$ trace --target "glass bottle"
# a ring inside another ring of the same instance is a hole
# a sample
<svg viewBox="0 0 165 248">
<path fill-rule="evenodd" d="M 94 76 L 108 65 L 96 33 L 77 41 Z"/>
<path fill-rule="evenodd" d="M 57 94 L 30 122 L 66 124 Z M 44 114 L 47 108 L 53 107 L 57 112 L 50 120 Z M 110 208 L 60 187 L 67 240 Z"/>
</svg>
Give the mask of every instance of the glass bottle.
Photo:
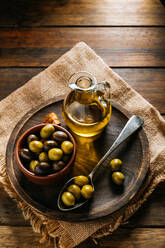
<svg viewBox="0 0 165 248">
<path fill-rule="evenodd" d="M 71 129 L 72 132 L 78 135 L 85 137 L 91 137 L 99 134 L 109 122 L 111 114 L 110 93 L 110 84 L 107 82 L 97 82 L 93 75 L 85 71 L 81 71 L 73 74 L 69 80 L 69 87 L 73 90 L 65 97 L 63 104 L 63 109 L 62 114 L 67 126 Z"/>
</svg>

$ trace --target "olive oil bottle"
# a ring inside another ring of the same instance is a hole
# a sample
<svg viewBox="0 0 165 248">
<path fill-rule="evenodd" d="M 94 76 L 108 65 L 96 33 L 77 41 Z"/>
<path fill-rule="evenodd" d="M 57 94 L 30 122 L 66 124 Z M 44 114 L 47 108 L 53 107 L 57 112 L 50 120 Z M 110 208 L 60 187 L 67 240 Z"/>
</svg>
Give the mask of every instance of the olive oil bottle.
<svg viewBox="0 0 165 248">
<path fill-rule="evenodd" d="M 85 72 L 79 72 L 72 75 L 69 86 L 73 90 L 69 94 L 65 99 L 63 105 L 63 109 L 62 114 L 67 126 L 71 129 L 72 132 L 78 135 L 86 137 L 91 137 L 99 134 L 109 122 L 111 114 L 110 93 L 110 87 L 108 82 L 97 83 L 95 78 L 89 73 Z"/>
</svg>

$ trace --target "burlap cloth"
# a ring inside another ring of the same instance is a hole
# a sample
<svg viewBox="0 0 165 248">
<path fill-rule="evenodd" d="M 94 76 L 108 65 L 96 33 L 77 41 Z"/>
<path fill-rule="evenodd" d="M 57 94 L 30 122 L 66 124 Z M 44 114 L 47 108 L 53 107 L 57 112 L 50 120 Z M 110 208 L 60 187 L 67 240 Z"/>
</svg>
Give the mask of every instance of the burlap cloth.
<svg viewBox="0 0 165 248">
<path fill-rule="evenodd" d="M 30 81 L 0 102 L 0 144 L 4 144 L 0 146 L 0 180 L 4 188 L 9 195 L 16 200 L 18 206 L 22 211 L 25 218 L 30 220 L 32 226 L 35 232 L 40 232 L 43 237 L 41 241 L 48 240 L 52 240 L 55 247 L 67 248 L 71 248 L 79 244 L 90 236 L 95 240 L 98 238 L 111 233 L 122 223 L 126 221 L 129 217 L 133 215 L 160 182 L 165 180 L 165 122 L 157 110 L 127 84 L 124 80 L 111 70 L 95 52 L 84 43 L 82 41 L 51 65 L 45 70 L 34 77 Z M 67 81 L 71 74 L 79 70 L 84 70 L 88 71 L 94 75 L 98 81 L 106 80 L 111 83 L 112 99 L 120 104 L 134 114 L 136 114 L 144 120 L 144 128 L 149 141 L 150 157 L 150 165 L 148 175 L 143 186 L 134 199 L 130 201 L 128 205 L 107 218 L 101 219 L 94 221 L 79 223 L 71 223 L 48 218 L 38 212 L 19 198 L 10 184 L 6 174 L 5 159 L 6 146 L 10 135 L 14 127 L 21 118 L 30 110 L 34 107 L 53 97 L 63 94 L 65 95 L 68 91 Z"/>
</svg>

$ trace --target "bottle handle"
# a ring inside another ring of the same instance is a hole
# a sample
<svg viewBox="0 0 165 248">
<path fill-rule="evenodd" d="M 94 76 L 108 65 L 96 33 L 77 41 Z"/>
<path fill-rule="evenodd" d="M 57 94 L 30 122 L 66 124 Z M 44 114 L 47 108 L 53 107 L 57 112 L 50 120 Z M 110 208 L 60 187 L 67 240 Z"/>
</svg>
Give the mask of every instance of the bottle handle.
<svg viewBox="0 0 165 248">
<path fill-rule="evenodd" d="M 98 96 L 101 101 L 110 101 L 111 97 L 111 91 L 110 93 L 111 88 L 110 83 L 106 81 L 102 81 L 104 82 L 98 82 L 96 85 L 96 91 Z"/>
</svg>

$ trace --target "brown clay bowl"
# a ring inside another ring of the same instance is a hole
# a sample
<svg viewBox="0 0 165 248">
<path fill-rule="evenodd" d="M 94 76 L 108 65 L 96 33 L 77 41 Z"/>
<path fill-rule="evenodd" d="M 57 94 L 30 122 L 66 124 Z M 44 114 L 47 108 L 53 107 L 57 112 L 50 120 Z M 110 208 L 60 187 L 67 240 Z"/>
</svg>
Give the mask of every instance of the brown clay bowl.
<svg viewBox="0 0 165 248">
<path fill-rule="evenodd" d="M 65 166 L 63 169 L 56 173 L 45 176 L 38 176 L 33 173 L 27 169 L 26 168 L 21 160 L 19 153 L 20 149 L 24 147 L 24 148 L 27 147 L 26 140 L 29 135 L 33 133 L 34 134 L 39 134 L 40 131 L 42 127 L 43 127 L 47 124 L 39 124 L 29 129 L 22 134 L 18 140 L 16 144 L 15 151 L 16 161 L 19 168 L 26 177 L 29 180 L 34 183 L 39 185 L 43 185 L 47 186 L 50 185 L 54 185 L 58 184 L 64 180 L 67 176 L 70 171 L 71 168 L 74 160 L 75 159 L 76 149 L 76 144 L 74 139 L 72 135 L 64 128 L 60 126 L 56 125 L 54 125 L 56 131 L 62 131 L 66 133 L 68 135 L 69 139 L 73 144 L 73 152 L 69 162 Z"/>
</svg>

